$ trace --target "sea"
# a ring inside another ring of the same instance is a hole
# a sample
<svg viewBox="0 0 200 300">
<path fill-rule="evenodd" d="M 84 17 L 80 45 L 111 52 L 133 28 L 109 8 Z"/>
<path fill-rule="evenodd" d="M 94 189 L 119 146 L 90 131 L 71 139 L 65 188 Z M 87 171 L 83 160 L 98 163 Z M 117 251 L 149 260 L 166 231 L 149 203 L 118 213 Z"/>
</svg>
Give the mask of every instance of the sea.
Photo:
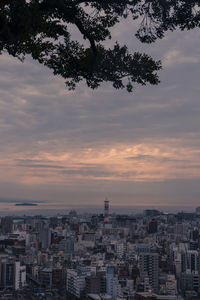
<svg viewBox="0 0 200 300">
<path fill-rule="evenodd" d="M 0 216 L 10 215 L 15 216 L 31 216 L 35 215 L 54 216 L 63 215 L 68 214 L 71 210 L 75 210 L 80 214 L 84 213 L 93 214 L 91 213 L 97 214 L 104 213 L 104 202 L 102 201 L 101 205 L 95 205 L 73 204 L 66 201 L 37 201 L 9 199 L 0 199 Z M 110 213 L 134 215 L 135 214 L 140 214 L 146 209 L 156 209 L 161 211 L 165 213 L 190 212 L 195 212 L 195 206 L 175 206 L 177 205 L 172 206 L 162 205 L 154 206 L 148 205 L 150 206 L 126 205 L 113 205 L 110 202 Z M 35 206 L 27 205 L 15 205 L 18 204 L 25 204 L 23 203 L 36 204 Z"/>
</svg>

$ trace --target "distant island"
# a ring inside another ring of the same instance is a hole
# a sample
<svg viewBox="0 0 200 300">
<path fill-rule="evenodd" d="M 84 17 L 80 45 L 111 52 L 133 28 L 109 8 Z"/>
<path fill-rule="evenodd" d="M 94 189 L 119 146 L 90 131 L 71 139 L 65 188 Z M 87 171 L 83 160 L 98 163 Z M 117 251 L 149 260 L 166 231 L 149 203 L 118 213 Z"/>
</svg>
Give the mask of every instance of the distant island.
<svg viewBox="0 0 200 300">
<path fill-rule="evenodd" d="M 17 203 L 14 205 L 19 206 L 36 206 L 39 204 L 33 203 L 29 203 L 23 202 L 25 203 Z"/>
</svg>

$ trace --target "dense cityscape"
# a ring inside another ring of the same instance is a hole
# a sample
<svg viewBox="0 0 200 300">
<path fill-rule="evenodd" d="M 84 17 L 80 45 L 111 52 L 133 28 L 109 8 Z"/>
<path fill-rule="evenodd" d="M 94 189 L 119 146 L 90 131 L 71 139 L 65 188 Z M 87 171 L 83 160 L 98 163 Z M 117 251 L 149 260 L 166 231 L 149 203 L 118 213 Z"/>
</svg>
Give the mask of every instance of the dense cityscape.
<svg viewBox="0 0 200 300">
<path fill-rule="evenodd" d="M 51 217 L 45 217 L 41 215 L 17 217 L 11 216 L 5 216 L 1 218 L 0 253 L 0 299 L 32 300 L 41 299 L 52 300 L 78 299 L 97 300 L 115 300 L 119 299 L 134 300 L 189 300 L 200 299 L 200 208 L 197 208 L 195 213 L 179 213 L 167 214 L 155 209 L 144 210 L 143 214 L 134 215 L 110 214 L 109 209 L 109 201 L 106 199 L 102 208 L 102 214 L 93 214 L 85 213 L 80 215 L 74 210 L 62 215 Z"/>
<path fill-rule="evenodd" d="M 200 0 L 0 0 L 0 220 L 0 300 L 200 300 L 200 67 Z"/>
</svg>

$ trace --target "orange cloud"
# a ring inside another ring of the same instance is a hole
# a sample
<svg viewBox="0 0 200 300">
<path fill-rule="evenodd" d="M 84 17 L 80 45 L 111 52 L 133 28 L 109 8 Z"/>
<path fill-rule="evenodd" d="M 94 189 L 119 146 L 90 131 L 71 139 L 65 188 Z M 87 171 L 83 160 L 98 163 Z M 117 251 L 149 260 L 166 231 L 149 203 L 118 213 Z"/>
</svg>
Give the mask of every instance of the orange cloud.
<svg viewBox="0 0 200 300">
<path fill-rule="evenodd" d="M 57 150 L 55 146 L 50 152 L 48 143 L 41 151 L 30 153 L 17 153 L 9 157 L 5 152 L 0 161 L 1 170 L 0 179 L 2 182 L 7 179 L 25 184 L 47 184 L 52 183 L 64 185 L 76 185 L 77 181 L 81 184 L 81 181 L 90 180 L 97 181 L 101 180 L 116 181 L 161 181 L 178 178 L 200 178 L 200 168 L 199 159 L 200 151 L 191 147 L 183 147 L 181 141 L 165 140 L 156 143 L 151 142 L 136 144 L 112 144 L 104 146 L 84 148 L 73 148 L 67 147 L 67 152 L 64 148 L 61 143 L 57 140 Z"/>
</svg>

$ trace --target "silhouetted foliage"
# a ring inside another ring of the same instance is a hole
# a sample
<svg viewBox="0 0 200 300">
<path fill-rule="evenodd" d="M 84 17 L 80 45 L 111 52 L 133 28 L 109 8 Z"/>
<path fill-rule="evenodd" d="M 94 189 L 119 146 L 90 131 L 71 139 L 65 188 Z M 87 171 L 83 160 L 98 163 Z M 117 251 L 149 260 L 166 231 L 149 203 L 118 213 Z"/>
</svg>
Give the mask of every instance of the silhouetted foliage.
<svg viewBox="0 0 200 300">
<path fill-rule="evenodd" d="M 161 67 L 160 61 L 154 61 L 149 55 L 138 53 L 130 54 L 126 46 L 121 46 L 116 42 L 112 49 L 106 47 L 104 41 L 111 38 L 111 28 L 125 17 L 131 16 L 134 20 L 138 18 L 142 20 L 136 35 L 142 42 L 150 43 L 158 38 L 162 38 L 167 30 L 174 30 L 178 27 L 183 30 L 199 27 L 200 15 L 199 11 L 200 1 L 184 0 L 92 0 L 85 1 L 78 0 L 0 0 L 0 53 L 5 52 L 23 61 L 26 55 L 30 55 L 40 63 L 52 69 L 54 74 L 58 74 L 64 78 L 69 89 L 74 89 L 77 83 L 84 79 L 89 87 L 96 88 L 104 81 L 111 82 L 116 89 L 126 88 L 130 92 L 133 88 L 133 84 L 137 83 L 142 85 L 159 83 L 157 72 Z M 77 28 L 86 42 L 82 42 L 72 39 L 73 26 Z"/>
</svg>

